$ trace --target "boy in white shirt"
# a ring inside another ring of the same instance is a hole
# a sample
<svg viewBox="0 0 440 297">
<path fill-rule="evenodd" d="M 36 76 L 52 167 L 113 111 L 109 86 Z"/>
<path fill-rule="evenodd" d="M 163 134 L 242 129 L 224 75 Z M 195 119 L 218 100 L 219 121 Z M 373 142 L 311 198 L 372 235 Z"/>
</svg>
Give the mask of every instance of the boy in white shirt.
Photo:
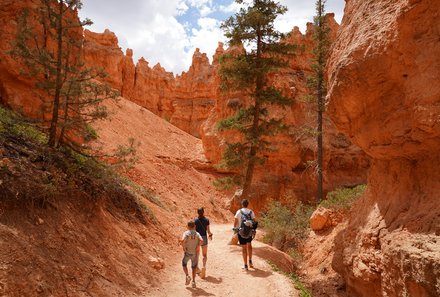
<svg viewBox="0 0 440 297">
<path fill-rule="evenodd" d="M 184 254 L 182 261 L 182 265 L 186 276 L 186 280 L 185 284 L 189 285 L 191 278 L 188 273 L 187 263 L 191 259 L 192 277 L 192 287 L 195 288 L 196 286 L 195 279 L 198 262 L 199 252 L 200 252 L 200 248 L 203 242 L 201 235 L 195 231 L 195 223 L 193 219 L 187 223 L 188 230 L 183 233 L 181 241 L 181 244 L 183 248 Z"/>
</svg>

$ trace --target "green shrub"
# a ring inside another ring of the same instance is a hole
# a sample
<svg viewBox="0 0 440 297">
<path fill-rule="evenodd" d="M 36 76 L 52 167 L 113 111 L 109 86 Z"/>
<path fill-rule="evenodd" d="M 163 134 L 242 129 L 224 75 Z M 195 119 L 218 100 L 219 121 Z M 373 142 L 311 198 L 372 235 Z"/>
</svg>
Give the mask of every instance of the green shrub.
<svg viewBox="0 0 440 297">
<path fill-rule="evenodd" d="M 279 268 L 278 266 L 271 262 L 268 262 L 269 264 L 275 272 L 283 273 L 285 275 L 291 280 L 295 287 L 299 292 L 299 296 L 302 297 L 312 297 L 311 293 L 308 288 L 304 285 L 300 278 L 294 272 L 286 273 L 282 272 Z"/>
<path fill-rule="evenodd" d="M 293 282 L 296 289 L 299 290 L 299 296 L 302 297 L 312 297 L 312 295 L 310 291 L 304 284 L 301 280 L 296 274 L 292 272 L 287 275 L 292 281 Z"/>
<path fill-rule="evenodd" d="M 320 206 L 327 208 L 339 210 L 345 210 L 350 208 L 355 200 L 357 200 L 364 192 L 366 188 L 366 185 L 359 185 L 353 188 L 342 188 L 328 193 L 326 199 L 321 202 Z"/>
<path fill-rule="evenodd" d="M 154 204 L 164 209 L 168 209 L 167 208 L 164 204 L 159 196 L 152 190 L 136 183 L 130 179 L 126 177 L 123 177 L 124 182 L 125 184 L 129 189 L 132 193 L 136 194 L 145 198 Z"/>
<path fill-rule="evenodd" d="M 98 136 L 97 132 L 90 124 L 86 124 L 85 127 L 84 140 L 88 142 L 88 141 L 95 140 L 99 137 Z"/>
<path fill-rule="evenodd" d="M 224 190 L 228 190 L 236 186 L 240 185 L 241 179 L 239 176 L 235 175 L 234 176 L 230 176 L 219 178 L 213 181 L 213 184 L 216 189 L 220 191 Z"/>
<path fill-rule="evenodd" d="M 266 233 L 264 239 L 264 241 L 282 250 L 287 251 L 288 249 L 295 248 L 299 245 L 309 229 L 309 220 L 310 216 L 314 209 L 299 202 L 291 208 L 284 205 L 277 201 L 273 201 L 269 206 L 266 213 L 264 213 L 261 219 L 261 223 Z"/>
<path fill-rule="evenodd" d="M 0 133 L 8 133 L 28 140 L 32 140 L 37 142 L 43 144 L 47 142 L 47 135 L 41 131 L 31 125 L 31 123 L 18 114 L 10 110 L 0 106 Z"/>
</svg>

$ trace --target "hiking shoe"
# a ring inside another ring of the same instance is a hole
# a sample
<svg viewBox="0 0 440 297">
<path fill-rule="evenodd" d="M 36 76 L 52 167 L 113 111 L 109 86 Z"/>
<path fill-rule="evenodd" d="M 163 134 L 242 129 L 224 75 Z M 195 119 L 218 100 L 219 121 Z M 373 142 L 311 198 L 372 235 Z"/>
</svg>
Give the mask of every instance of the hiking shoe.
<svg viewBox="0 0 440 297">
<path fill-rule="evenodd" d="M 196 288 L 196 284 L 194 280 L 192 283 L 192 288 Z"/>
<path fill-rule="evenodd" d="M 191 278 L 188 274 L 186 277 L 186 280 L 185 285 L 189 285 L 191 280 Z"/>
<path fill-rule="evenodd" d="M 203 267 L 201 270 L 200 274 L 200 278 L 204 279 L 206 276 L 206 267 Z"/>
<path fill-rule="evenodd" d="M 247 266 L 246 263 L 242 269 L 247 271 L 248 269 L 248 264 Z"/>
<path fill-rule="evenodd" d="M 252 261 L 253 260 L 249 260 L 249 266 L 250 268 L 254 268 Z"/>
</svg>

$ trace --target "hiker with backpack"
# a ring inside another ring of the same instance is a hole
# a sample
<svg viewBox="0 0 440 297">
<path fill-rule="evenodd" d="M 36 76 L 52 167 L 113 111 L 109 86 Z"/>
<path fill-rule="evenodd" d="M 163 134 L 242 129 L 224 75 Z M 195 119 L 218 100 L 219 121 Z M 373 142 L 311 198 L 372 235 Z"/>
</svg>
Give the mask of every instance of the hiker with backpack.
<svg viewBox="0 0 440 297">
<path fill-rule="evenodd" d="M 185 285 L 189 285 L 191 281 L 191 276 L 190 278 L 188 271 L 187 264 L 191 259 L 192 277 L 192 287 L 196 289 L 195 277 L 198 264 L 199 253 L 203 240 L 201 236 L 195 229 L 195 222 L 192 220 L 187 223 L 187 228 L 188 230 L 184 232 L 180 241 L 183 248 L 184 254 L 182 261 L 182 265 L 186 276 Z"/>
<path fill-rule="evenodd" d="M 204 216 L 204 208 L 202 207 L 198 209 L 197 210 L 198 216 L 195 220 L 196 230 L 201 236 L 203 240 L 202 247 L 201 245 L 202 250 L 203 260 L 203 266 L 201 270 L 200 271 L 200 276 L 202 279 L 205 278 L 206 274 L 207 251 L 208 245 L 208 235 L 210 240 L 212 240 L 212 233 L 210 230 L 210 224 L 209 219 Z"/>
<path fill-rule="evenodd" d="M 255 235 L 255 230 L 256 226 L 255 215 L 253 211 L 247 207 L 249 203 L 247 199 L 242 199 L 242 208 L 237 211 L 235 215 L 234 224 L 234 229 L 238 234 L 239 242 L 242 248 L 242 253 L 244 265 L 243 269 L 248 271 L 248 267 L 253 268 L 252 257 L 252 241 Z"/>
</svg>

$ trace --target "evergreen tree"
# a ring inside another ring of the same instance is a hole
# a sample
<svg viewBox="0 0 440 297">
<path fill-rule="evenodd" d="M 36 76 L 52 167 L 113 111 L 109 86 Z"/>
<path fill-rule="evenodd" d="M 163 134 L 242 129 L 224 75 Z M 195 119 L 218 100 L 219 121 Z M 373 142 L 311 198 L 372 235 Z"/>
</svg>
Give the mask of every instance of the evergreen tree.
<svg viewBox="0 0 440 297">
<path fill-rule="evenodd" d="M 90 133 L 90 129 L 87 123 L 106 116 L 105 108 L 101 106 L 101 101 L 108 97 L 117 97 L 115 93 L 106 85 L 98 83 L 95 79 L 105 77 L 104 71 L 85 67 L 82 57 L 83 43 L 82 27 L 93 23 L 88 19 L 81 21 L 77 18 L 77 10 L 81 8 L 82 4 L 80 0 L 40 0 L 37 9 L 31 12 L 25 9 L 19 20 L 17 36 L 11 53 L 22 61 L 27 69 L 24 71 L 37 80 L 36 87 L 42 89 L 52 98 L 50 102 L 51 112 L 48 144 L 53 147 L 59 144 L 69 142 L 74 145 L 76 139 L 87 138 Z M 40 27 L 34 25 L 38 23 Z"/>
<path fill-rule="evenodd" d="M 234 115 L 219 122 L 218 127 L 220 131 L 233 130 L 240 132 L 241 140 L 233 143 L 227 143 L 220 166 L 229 169 L 236 169 L 239 174 L 227 179 L 227 183 L 233 182 L 243 186 L 242 198 L 249 198 L 255 166 L 265 162 L 264 152 L 270 151 L 270 137 L 286 128 L 283 123 L 283 119 L 272 116 L 270 112 L 270 105 L 287 106 L 292 104 L 292 99 L 284 95 L 270 83 L 269 76 L 281 68 L 288 66 L 287 57 L 293 53 L 294 47 L 282 42 L 283 35 L 274 28 L 275 19 L 286 12 L 287 8 L 274 1 L 268 0 L 254 0 L 249 3 L 242 0 L 236 0 L 237 3 L 243 5 L 239 12 L 225 21 L 222 25 L 225 35 L 229 40 L 229 46 L 238 48 L 239 50 L 222 56 L 220 60 L 221 66 L 219 72 L 222 80 L 221 89 L 227 92 L 240 94 L 245 98 L 246 104 L 240 106 Z"/>
<path fill-rule="evenodd" d="M 316 199 L 318 204 L 323 198 L 323 120 L 323 113 L 325 110 L 326 84 L 325 77 L 325 68 L 327 59 L 329 43 L 328 34 L 329 36 L 329 28 L 326 21 L 325 12 L 325 4 L 326 0 L 316 0 L 316 14 L 314 18 L 314 38 L 315 42 L 314 53 L 314 59 L 312 67 L 314 75 L 309 81 L 309 86 L 313 91 L 315 99 L 316 97 L 317 115 L 317 127 L 316 131 L 317 151 L 317 194 Z"/>
</svg>

